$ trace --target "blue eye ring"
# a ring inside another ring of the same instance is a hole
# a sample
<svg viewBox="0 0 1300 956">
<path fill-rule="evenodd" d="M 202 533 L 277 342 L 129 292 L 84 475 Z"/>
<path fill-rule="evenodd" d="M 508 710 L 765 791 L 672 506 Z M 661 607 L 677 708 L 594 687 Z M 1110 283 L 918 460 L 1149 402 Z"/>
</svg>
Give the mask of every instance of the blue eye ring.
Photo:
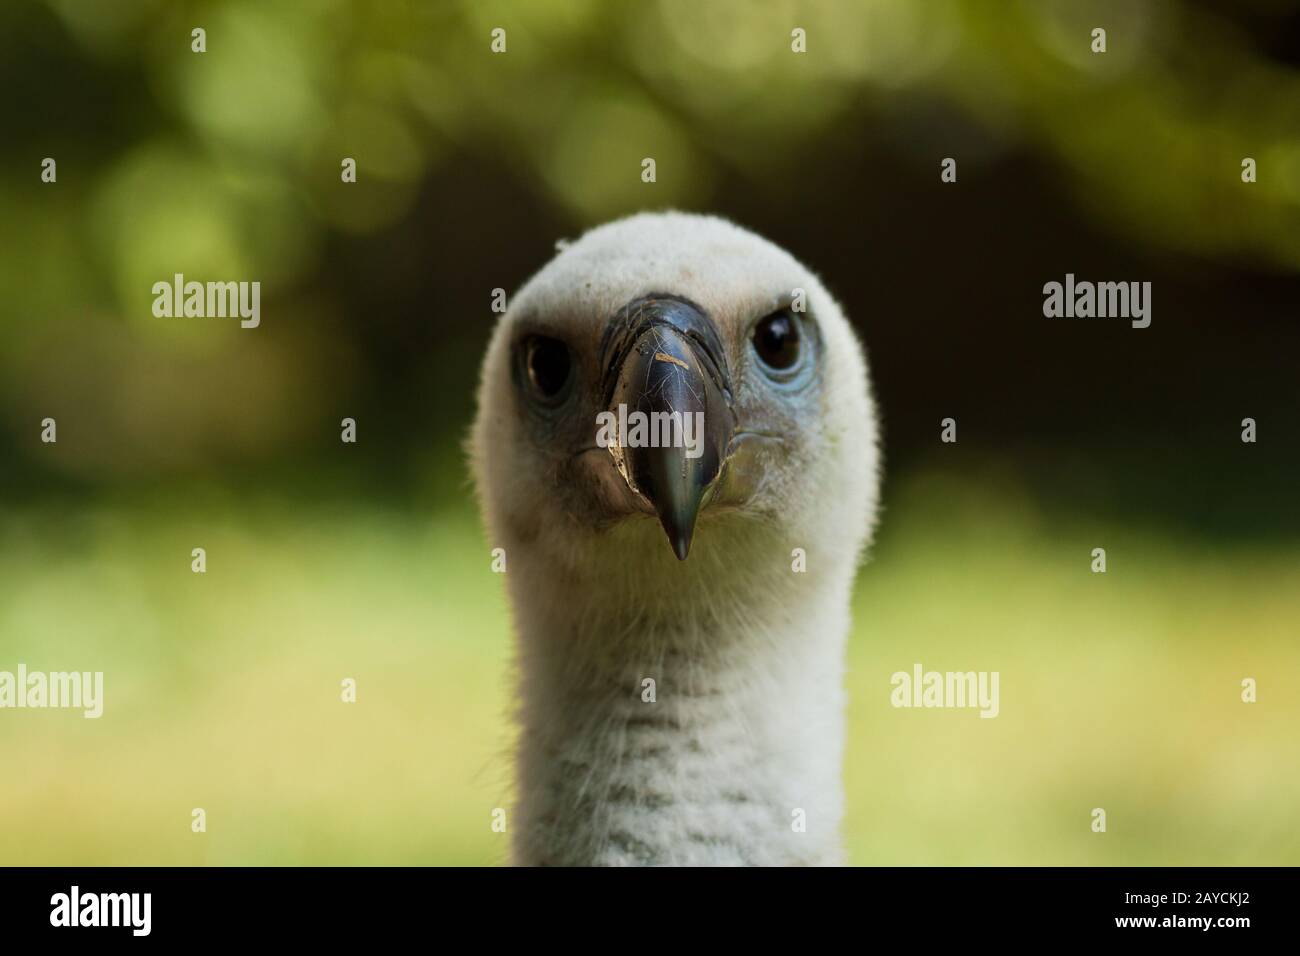
<svg viewBox="0 0 1300 956">
<path fill-rule="evenodd" d="M 756 321 L 750 331 L 749 342 L 758 367 L 769 381 L 779 386 L 796 388 L 806 384 L 809 379 L 816 348 L 815 324 L 787 307 L 763 316 Z"/>
</svg>

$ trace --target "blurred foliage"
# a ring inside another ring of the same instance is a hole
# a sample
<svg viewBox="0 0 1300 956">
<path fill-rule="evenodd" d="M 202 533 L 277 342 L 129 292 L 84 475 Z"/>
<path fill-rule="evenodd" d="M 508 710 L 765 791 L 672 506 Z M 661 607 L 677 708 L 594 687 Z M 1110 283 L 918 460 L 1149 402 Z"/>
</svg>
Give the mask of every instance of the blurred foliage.
<svg viewBox="0 0 1300 956">
<path fill-rule="evenodd" d="M 1245 261 L 1290 275 L 1300 269 L 1300 82 L 1292 48 L 1260 49 L 1287 8 L 1258 0 L 1235 13 L 1197 4 L 864 0 L 605 3 L 587 0 L 290 3 L 53 0 L 5 5 L 0 14 L 0 71 L 8 94 L 0 159 L 0 283 L 7 295 L 0 317 L 0 449 L 18 472 L 99 480 L 292 457 L 324 444 L 336 405 L 386 413 L 417 401 L 439 410 L 405 425 L 446 440 L 464 424 L 475 356 L 490 323 L 489 290 L 516 287 L 543 259 L 532 221 L 549 240 L 651 205 L 763 214 L 749 194 L 788 204 L 790 221 L 819 214 L 798 208 L 809 188 L 851 196 L 868 175 L 877 194 L 896 188 L 877 168 L 823 170 L 821 156 L 899 153 L 934 181 L 938 156 L 959 155 L 963 184 L 1024 150 L 1058 171 L 1060 189 L 1094 223 L 1151 249 Z M 157 320 L 150 313 L 152 283 L 180 271 L 189 277 L 259 279 L 268 323 L 255 334 L 194 320 Z M 32 422 L 53 413 L 87 440 L 37 456 Z M 465 167 L 491 171 L 469 206 L 455 204 Z M 1238 164 L 1248 154 L 1260 162 L 1259 183 L 1243 187 Z M 650 189 L 638 177 L 641 158 L 655 156 L 659 181 Z M 1089 30 L 1106 25 L 1110 51 L 1089 53 Z M 58 159 L 58 186 L 39 183 L 42 157 Z M 358 184 L 339 183 L 343 156 L 358 159 Z M 793 27 L 807 30 L 808 54 L 789 52 Z M 507 53 L 490 52 L 490 31 L 507 29 Z M 207 53 L 190 52 L 190 30 L 206 29 Z M 816 227 L 851 240 L 852 220 Z M 829 278 L 852 294 L 852 277 L 843 268 Z"/>
</svg>

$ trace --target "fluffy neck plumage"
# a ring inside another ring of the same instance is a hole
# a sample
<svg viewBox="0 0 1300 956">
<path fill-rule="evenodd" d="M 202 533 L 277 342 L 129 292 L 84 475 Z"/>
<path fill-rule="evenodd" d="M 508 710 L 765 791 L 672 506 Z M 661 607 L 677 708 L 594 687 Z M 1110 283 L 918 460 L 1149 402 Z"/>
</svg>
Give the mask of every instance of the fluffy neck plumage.
<svg viewBox="0 0 1300 956">
<path fill-rule="evenodd" d="M 781 549 L 747 554 L 748 568 L 737 563 L 734 552 L 699 542 L 687 564 L 666 558 L 635 568 L 614 564 L 593 577 L 548 561 L 517 563 L 509 570 L 517 609 L 522 698 L 518 774 L 519 801 L 513 819 L 515 863 L 539 865 L 783 865 L 839 863 L 844 699 L 842 675 L 852 561 L 841 574 L 795 574 Z"/>
</svg>

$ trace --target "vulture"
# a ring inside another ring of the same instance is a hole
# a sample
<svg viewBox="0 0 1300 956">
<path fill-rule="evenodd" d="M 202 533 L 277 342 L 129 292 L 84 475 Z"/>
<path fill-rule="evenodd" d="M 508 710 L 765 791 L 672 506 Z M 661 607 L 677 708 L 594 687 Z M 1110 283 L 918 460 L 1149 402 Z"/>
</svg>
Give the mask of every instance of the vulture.
<svg viewBox="0 0 1300 956">
<path fill-rule="evenodd" d="M 874 526 L 879 483 L 876 416 L 863 350 L 844 313 L 816 276 L 782 248 L 719 217 L 648 212 L 603 225 L 568 243 L 516 293 L 496 326 L 483 363 L 468 453 L 491 547 L 502 549 L 514 629 L 517 678 L 515 803 L 507 818 L 511 862 L 517 865 L 834 865 L 843 863 L 844 659 L 855 573 Z M 650 428 L 602 426 L 638 412 Z"/>
</svg>

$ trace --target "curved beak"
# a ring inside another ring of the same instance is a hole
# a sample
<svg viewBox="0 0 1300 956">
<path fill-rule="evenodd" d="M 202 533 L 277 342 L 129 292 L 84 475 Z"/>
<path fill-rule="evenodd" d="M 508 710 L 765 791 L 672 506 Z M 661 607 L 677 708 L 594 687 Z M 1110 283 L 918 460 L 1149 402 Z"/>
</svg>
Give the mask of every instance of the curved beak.
<svg viewBox="0 0 1300 956">
<path fill-rule="evenodd" d="M 710 320 L 693 304 L 675 298 L 651 296 L 629 304 L 608 328 L 603 346 L 606 392 L 612 433 L 608 448 L 629 489 L 645 498 L 654 509 L 679 561 L 687 559 L 698 514 L 706 497 L 718 479 L 734 427 L 729 380 L 717 331 Z"/>
</svg>

